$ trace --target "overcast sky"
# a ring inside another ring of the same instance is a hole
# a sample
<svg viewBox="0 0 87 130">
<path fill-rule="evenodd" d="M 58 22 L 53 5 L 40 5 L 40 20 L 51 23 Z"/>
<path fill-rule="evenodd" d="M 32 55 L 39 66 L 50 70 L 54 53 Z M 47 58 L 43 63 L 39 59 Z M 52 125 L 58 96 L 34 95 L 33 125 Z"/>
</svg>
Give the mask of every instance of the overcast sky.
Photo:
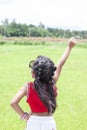
<svg viewBox="0 0 87 130">
<path fill-rule="evenodd" d="M 0 0 L 0 22 L 6 18 L 8 18 L 10 23 L 14 18 L 18 24 L 20 21 L 20 23 L 33 24 L 37 26 L 41 21 L 46 27 L 67 27 L 72 29 L 72 27 L 78 29 L 82 29 L 87 30 L 87 7 L 86 0 Z"/>
</svg>

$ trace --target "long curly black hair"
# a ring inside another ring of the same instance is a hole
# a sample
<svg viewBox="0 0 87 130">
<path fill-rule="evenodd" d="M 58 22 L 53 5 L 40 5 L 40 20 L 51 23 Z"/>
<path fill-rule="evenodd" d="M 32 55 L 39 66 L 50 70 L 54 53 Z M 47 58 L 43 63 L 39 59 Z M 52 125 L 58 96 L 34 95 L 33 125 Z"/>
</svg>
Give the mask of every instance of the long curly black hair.
<svg viewBox="0 0 87 130">
<path fill-rule="evenodd" d="M 51 59 L 48 58 L 44 56 L 39 56 L 35 59 L 37 60 L 34 60 L 29 63 L 29 67 L 31 67 L 35 74 L 34 86 L 36 91 L 40 98 L 46 106 L 48 108 L 48 112 L 51 113 L 53 113 L 55 111 L 57 104 L 56 106 L 56 102 L 54 90 L 54 83 L 53 79 L 54 73 L 56 69 L 56 67 Z"/>
</svg>

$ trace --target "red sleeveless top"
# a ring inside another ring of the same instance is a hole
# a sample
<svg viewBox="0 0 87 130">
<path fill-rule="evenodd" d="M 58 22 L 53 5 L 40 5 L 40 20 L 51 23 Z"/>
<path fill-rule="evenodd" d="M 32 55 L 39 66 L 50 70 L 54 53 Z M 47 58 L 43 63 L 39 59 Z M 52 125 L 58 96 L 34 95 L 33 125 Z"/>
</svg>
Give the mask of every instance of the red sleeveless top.
<svg viewBox="0 0 87 130">
<path fill-rule="evenodd" d="M 26 101 L 30 107 L 32 112 L 37 113 L 48 112 L 48 108 L 46 106 L 41 100 L 34 88 L 34 86 L 32 82 L 28 83 L 28 96 Z M 55 89 L 54 94 L 55 92 L 55 98 L 57 95 L 57 91 L 56 90 L 58 89 Z"/>
</svg>

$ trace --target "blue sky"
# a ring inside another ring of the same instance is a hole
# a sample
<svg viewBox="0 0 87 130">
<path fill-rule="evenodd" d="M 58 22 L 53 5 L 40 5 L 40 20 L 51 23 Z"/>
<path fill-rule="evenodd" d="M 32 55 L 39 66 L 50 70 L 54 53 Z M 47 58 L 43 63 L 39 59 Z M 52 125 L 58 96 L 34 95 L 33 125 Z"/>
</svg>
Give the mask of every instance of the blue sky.
<svg viewBox="0 0 87 130">
<path fill-rule="evenodd" d="M 6 18 L 8 18 L 10 23 L 14 18 L 19 24 L 19 22 L 22 23 L 38 25 L 41 21 L 46 27 L 62 27 L 72 29 L 82 29 L 87 30 L 87 18 L 86 14 L 87 10 L 86 4 L 86 0 L 0 0 L 0 22 Z"/>
</svg>

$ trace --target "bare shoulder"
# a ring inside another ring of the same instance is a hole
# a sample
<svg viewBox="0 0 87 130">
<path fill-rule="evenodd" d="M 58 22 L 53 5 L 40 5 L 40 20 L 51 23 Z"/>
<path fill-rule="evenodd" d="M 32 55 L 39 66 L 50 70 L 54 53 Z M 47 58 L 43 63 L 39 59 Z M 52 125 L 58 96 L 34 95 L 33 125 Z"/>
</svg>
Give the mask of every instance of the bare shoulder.
<svg viewBox="0 0 87 130">
<path fill-rule="evenodd" d="M 24 85 L 23 84 L 19 90 L 18 94 L 22 96 L 23 95 L 27 95 L 28 85 L 26 82 Z"/>
<path fill-rule="evenodd" d="M 28 85 L 29 87 L 28 83 L 26 83 L 22 86 L 21 90 L 25 91 L 26 96 L 28 92 Z"/>
</svg>

